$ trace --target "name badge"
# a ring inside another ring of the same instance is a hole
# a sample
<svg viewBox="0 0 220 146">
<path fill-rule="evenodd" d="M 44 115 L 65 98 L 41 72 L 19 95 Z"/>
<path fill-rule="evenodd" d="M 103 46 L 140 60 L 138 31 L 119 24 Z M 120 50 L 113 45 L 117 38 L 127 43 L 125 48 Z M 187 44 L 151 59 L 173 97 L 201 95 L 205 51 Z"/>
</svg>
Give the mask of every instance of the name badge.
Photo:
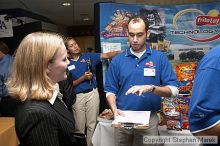
<svg viewBox="0 0 220 146">
<path fill-rule="evenodd" d="M 68 66 L 68 70 L 70 71 L 74 69 L 75 69 L 75 65 L 70 65 L 72 66 Z"/>
<path fill-rule="evenodd" d="M 155 68 L 144 68 L 144 76 L 155 76 L 156 75 L 156 71 Z"/>
</svg>

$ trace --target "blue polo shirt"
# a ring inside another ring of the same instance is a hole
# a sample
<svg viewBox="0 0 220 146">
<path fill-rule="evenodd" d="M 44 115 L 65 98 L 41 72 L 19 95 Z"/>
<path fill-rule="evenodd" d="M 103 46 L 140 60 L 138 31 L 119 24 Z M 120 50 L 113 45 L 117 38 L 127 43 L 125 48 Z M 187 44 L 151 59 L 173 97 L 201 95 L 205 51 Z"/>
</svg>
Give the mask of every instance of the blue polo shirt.
<svg viewBox="0 0 220 146">
<path fill-rule="evenodd" d="M 169 85 L 176 86 L 178 85 L 177 78 L 174 72 L 170 63 L 167 58 L 163 53 L 153 49 L 147 48 L 145 53 L 141 57 L 140 59 L 135 56 L 131 54 L 130 49 L 125 50 L 124 52 L 114 57 L 107 71 L 105 87 L 105 92 L 113 92 L 116 96 L 116 103 L 118 108 L 122 110 L 146 111 L 152 111 L 154 112 L 160 109 L 161 103 L 161 97 L 157 95 L 150 93 L 145 93 L 141 95 L 143 96 L 138 96 L 134 94 L 125 95 L 126 91 L 132 86 L 137 85 L 144 85 L 148 84 L 149 85 L 164 86 Z M 155 71 L 155 75 L 148 75 L 148 71 L 152 71 L 153 70 Z"/>
<path fill-rule="evenodd" d="M 75 80 L 82 76 L 84 73 L 88 71 L 88 61 L 90 58 L 92 67 L 93 73 L 93 77 L 91 81 L 90 80 L 86 80 L 81 83 L 73 88 L 73 89 L 75 93 L 79 93 L 89 89 L 96 88 L 97 84 L 97 83 L 94 77 L 94 73 L 95 67 L 101 60 L 101 53 L 85 53 L 81 55 L 77 61 L 72 60 L 71 58 L 70 63 L 69 65 L 68 65 L 70 73 L 72 74 L 72 80 Z"/>
<path fill-rule="evenodd" d="M 11 67 L 13 61 L 13 57 L 11 55 L 7 54 L 2 58 L 0 60 L 0 101 L 2 97 L 4 97 L 8 96 L 8 93 L 7 88 L 5 84 L 5 83 L 7 80 L 10 73 Z"/>
<path fill-rule="evenodd" d="M 195 77 L 191 98 L 190 103 L 189 114 L 189 118 L 190 130 L 194 133 L 207 129 L 212 127 L 219 122 L 220 122 L 220 52 L 220 45 L 219 45 L 208 52 L 202 59 L 199 63 L 197 68 L 197 72 Z"/>
</svg>

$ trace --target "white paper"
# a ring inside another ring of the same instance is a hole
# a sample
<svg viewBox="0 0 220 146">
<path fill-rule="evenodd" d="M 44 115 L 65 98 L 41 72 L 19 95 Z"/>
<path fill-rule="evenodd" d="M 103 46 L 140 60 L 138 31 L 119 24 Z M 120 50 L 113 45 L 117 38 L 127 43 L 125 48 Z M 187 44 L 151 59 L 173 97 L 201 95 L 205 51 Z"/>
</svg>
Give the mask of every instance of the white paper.
<svg viewBox="0 0 220 146">
<path fill-rule="evenodd" d="M 113 120 L 112 124 L 125 123 L 131 123 L 145 125 L 149 125 L 150 113 L 152 112 L 148 111 L 121 111 L 123 112 L 125 116 L 119 116 L 121 115 L 116 116 L 114 122 Z"/>
<path fill-rule="evenodd" d="M 102 46 L 103 51 L 101 52 L 105 53 L 115 51 L 120 51 L 121 49 L 121 43 L 103 43 Z"/>
</svg>

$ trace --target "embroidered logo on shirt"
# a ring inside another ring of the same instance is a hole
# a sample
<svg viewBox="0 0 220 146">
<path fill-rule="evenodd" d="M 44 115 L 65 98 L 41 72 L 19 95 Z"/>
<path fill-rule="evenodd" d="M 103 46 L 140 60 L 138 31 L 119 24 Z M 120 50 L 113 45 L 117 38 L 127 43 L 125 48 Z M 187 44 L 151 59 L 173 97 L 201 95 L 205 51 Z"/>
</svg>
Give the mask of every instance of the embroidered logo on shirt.
<svg viewBox="0 0 220 146">
<path fill-rule="evenodd" d="M 152 61 L 148 61 L 150 62 L 146 62 L 145 65 L 146 66 L 150 67 L 154 67 L 154 65 Z"/>
<path fill-rule="evenodd" d="M 79 62 L 84 62 L 82 63 L 88 62 L 84 59 L 83 59 Z"/>
</svg>

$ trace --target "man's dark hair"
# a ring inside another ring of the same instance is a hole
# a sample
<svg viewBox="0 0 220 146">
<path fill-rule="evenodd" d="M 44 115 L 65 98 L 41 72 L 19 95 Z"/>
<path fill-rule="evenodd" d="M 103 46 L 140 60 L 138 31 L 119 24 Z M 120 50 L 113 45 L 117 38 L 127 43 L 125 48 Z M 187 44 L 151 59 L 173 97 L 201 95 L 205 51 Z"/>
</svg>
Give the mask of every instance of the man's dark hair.
<svg viewBox="0 0 220 146">
<path fill-rule="evenodd" d="M 8 54 L 9 50 L 8 46 L 2 41 L 0 41 L 0 51 L 5 54 Z"/>
<path fill-rule="evenodd" d="M 130 22 L 137 23 L 135 22 L 140 22 L 140 20 L 144 20 L 143 21 L 145 25 L 145 27 L 146 33 L 148 31 L 149 27 L 149 23 L 146 17 L 145 17 L 141 15 L 133 15 L 128 21 L 128 25 L 126 26 L 128 26 Z"/>
</svg>

